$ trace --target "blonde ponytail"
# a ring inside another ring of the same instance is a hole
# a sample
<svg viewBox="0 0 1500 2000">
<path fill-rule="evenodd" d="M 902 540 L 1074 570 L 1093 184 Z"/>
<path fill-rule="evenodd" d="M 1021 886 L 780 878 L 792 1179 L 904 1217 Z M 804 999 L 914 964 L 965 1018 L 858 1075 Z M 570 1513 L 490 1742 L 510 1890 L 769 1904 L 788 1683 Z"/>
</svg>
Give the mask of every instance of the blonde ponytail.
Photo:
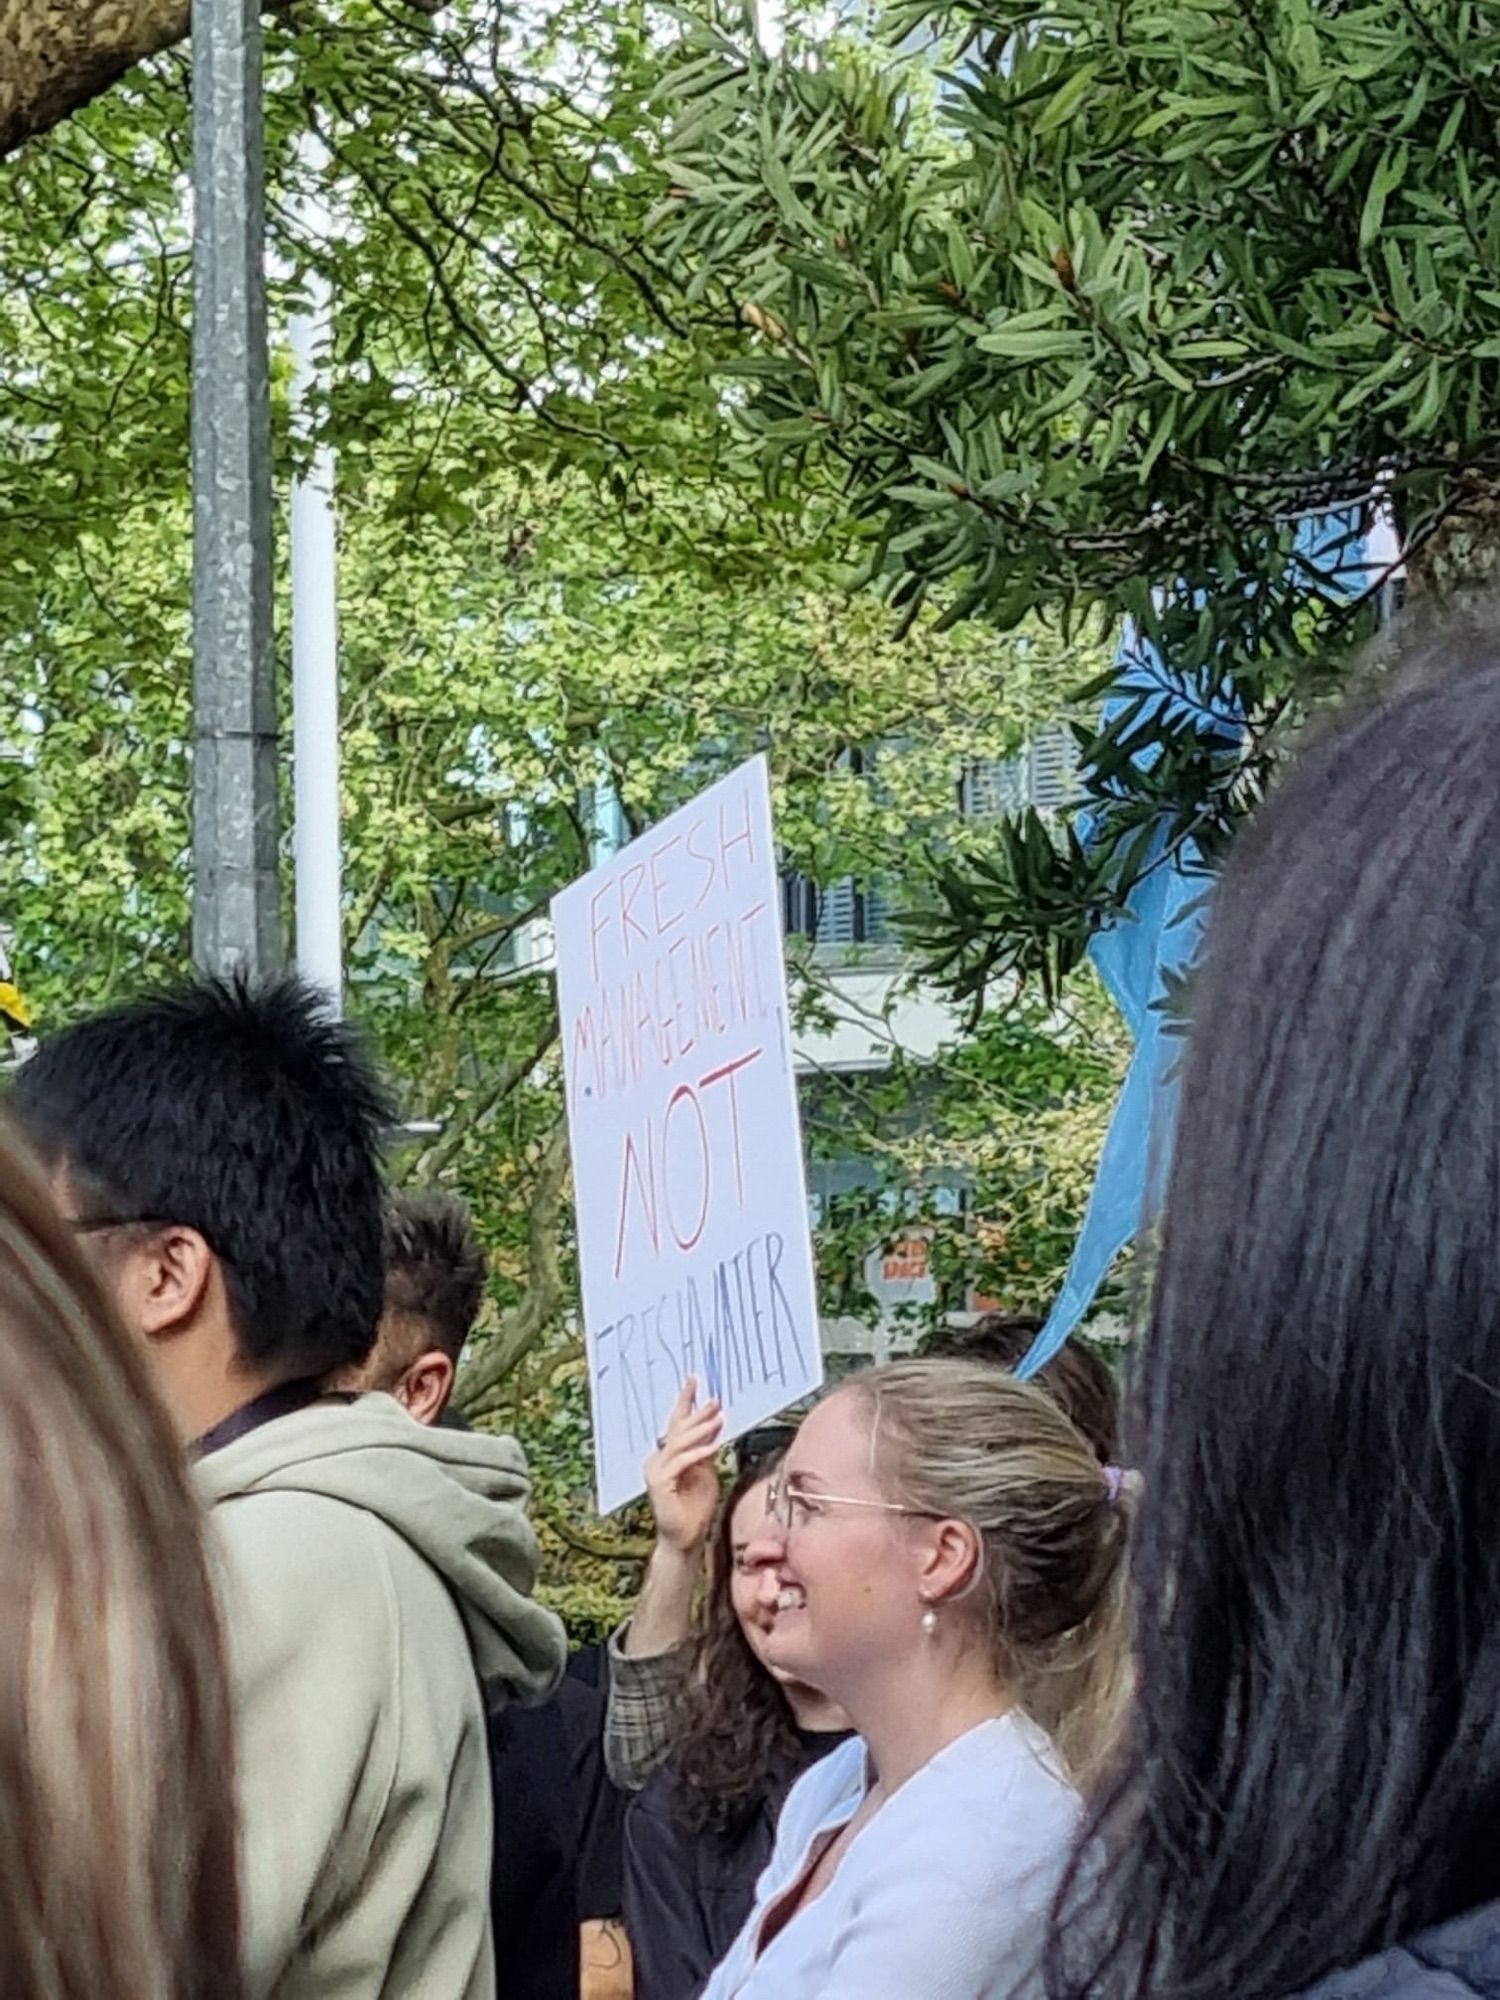
<svg viewBox="0 0 1500 2000">
<path fill-rule="evenodd" d="M 1130 1689 L 1126 1585 L 1129 1497 L 1120 1479 L 1106 1477 L 1088 1443 L 1044 1392 L 984 1363 L 934 1358 L 899 1362 L 856 1376 L 849 1385 L 870 1406 L 872 1465 L 883 1490 L 907 1507 L 968 1522 L 980 1538 L 981 1556 L 971 1587 L 951 1604 L 955 1614 L 972 1620 L 977 1641 L 991 1650 L 1000 1679 L 1051 1737 L 1076 1784 L 1088 1789 L 1107 1767 L 1120 1741 Z"/>
</svg>

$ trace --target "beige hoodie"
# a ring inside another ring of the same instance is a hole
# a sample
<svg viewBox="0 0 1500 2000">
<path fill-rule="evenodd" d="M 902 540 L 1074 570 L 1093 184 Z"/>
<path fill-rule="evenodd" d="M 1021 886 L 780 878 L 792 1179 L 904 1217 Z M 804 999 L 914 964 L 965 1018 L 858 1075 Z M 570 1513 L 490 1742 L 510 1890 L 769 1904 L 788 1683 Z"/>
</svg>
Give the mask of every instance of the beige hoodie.
<svg viewBox="0 0 1500 2000">
<path fill-rule="evenodd" d="M 480 1679 L 526 1702 L 544 1699 L 562 1674 L 566 1643 L 560 1622 L 531 1599 L 539 1550 L 524 1511 L 530 1485 L 514 1440 L 420 1427 L 387 1395 L 369 1395 L 351 1405 L 327 1403 L 272 1421 L 202 1460 L 195 1469 L 221 1568 L 223 1612 L 235 1695 L 237 1765 L 242 1817 L 242 1919 L 248 2000 L 492 2000 L 496 1988 L 489 1933 L 491 1805 Z"/>
</svg>

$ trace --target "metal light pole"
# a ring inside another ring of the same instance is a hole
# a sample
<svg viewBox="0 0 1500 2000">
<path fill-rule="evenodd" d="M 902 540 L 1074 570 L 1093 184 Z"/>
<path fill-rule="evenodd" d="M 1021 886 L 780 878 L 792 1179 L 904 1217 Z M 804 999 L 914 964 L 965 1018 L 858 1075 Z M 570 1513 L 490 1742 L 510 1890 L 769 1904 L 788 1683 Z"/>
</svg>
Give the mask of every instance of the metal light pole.
<svg viewBox="0 0 1500 2000">
<path fill-rule="evenodd" d="M 270 973 L 280 962 L 277 862 L 277 745 L 272 610 L 269 395 L 266 332 L 260 22 L 257 0 L 192 0 L 194 269 L 192 360 L 193 614 L 193 956 L 200 970 Z"/>
<path fill-rule="evenodd" d="M 293 482 L 291 505 L 291 554 L 294 804 L 293 827 L 296 957 L 299 973 L 323 990 L 335 1013 L 342 1004 L 341 830 L 340 826 L 337 583 L 333 452 L 326 443 L 316 444 L 306 474 Z M 292 424 L 303 439 L 312 421 L 311 404 L 325 360 L 331 327 L 331 294 L 325 278 L 315 270 L 308 273 L 305 306 L 290 318 Z M 327 209 L 316 193 L 299 203 L 299 218 L 307 236 L 325 237 L 331 227 Z M 302 146 L 302 162 L 310 178 L 322 175 L 327 165 L 321 146 L 309 138 Z"/>
</svg>

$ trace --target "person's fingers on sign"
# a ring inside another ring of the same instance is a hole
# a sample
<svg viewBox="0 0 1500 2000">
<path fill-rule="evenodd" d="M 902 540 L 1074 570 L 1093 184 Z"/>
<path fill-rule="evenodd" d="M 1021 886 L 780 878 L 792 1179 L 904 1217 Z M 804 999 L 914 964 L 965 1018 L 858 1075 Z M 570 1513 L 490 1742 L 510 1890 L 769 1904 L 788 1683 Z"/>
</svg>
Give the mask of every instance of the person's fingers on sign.
<svg viewBox="0 0 1500 2000">
<path fill-rule="evenodd" d="M 685 1380 L 668 1417 L 656 1450 L 645 1460 L 644 1471 L 648 1496 L 660 1539 L 686 1554 L 702 1547 L 709 1534 L 721 1493 L 715 1461 L 723 1428 L 721 1403 L 714 1397 L 697 1406 L 698 1381 L 691 1376 Z"/>
</svg>

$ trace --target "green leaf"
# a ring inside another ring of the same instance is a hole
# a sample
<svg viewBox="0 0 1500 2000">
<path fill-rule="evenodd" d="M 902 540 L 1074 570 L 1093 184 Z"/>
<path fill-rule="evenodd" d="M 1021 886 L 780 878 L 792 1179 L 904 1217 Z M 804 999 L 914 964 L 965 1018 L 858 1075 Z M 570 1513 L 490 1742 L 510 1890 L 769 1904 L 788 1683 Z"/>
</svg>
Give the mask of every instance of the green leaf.
<svg viewBox="0 0 1500 2000">
<path fill-rule="evenodd" d="M 1022 328 L 1007 326 L 976 335 L 974 345 L 983 353 L 1031 361 L 1056 358 L 1075 358 L 1084 351 L 1086 343 L 1082 333 L 1062 329 Z"/>
<path fill-rule="evenodd" d="M 1091 64 L 1083 64 L 1069 75 L 1052 94 L 1044 109 L 1035 121 L 1035 128 L 1038 134 L 1047 134 L 1067 123 L 1090 92 L 1095 80 L 1095 71 Z"/>
<path fill-rule="evenodd" d="M 1404 145 L 1387 149 L 1376 166 L 1361 214 L 1359 233 L 1360 247 L 1366 250 L 1380 233 L 1388 199 L 1401 185 L 1406 175 L 1409 157 L 1408 148 Z"/>
</svg>

